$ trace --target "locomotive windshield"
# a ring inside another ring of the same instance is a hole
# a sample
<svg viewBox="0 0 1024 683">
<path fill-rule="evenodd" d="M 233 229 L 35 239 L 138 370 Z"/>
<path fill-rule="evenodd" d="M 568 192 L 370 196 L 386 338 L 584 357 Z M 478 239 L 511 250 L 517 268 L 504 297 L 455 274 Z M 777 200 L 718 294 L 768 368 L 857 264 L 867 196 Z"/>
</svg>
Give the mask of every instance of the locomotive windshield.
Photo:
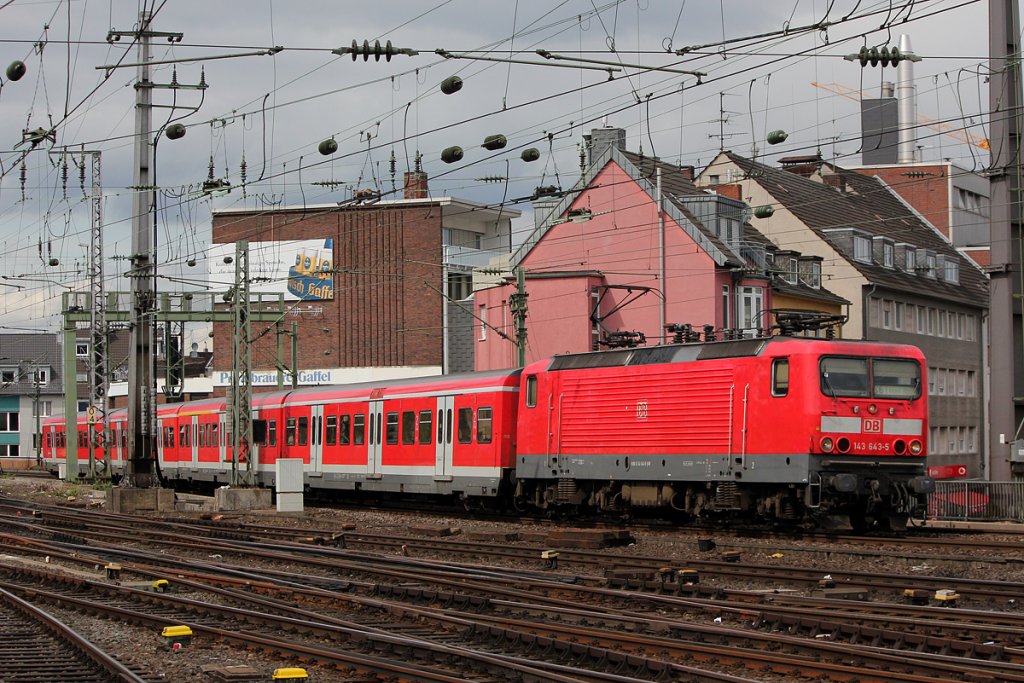
<svg viewBox="0 0 1024 683">
<path fill-rule="evenodd" d="M 821 382 L 821 391 L 829 397 L 868 398 L 911 400 L 920 397 L 921 385 L 920 365 L 914 360 L 895 359 L 840 357 L 823 357 L 820 362 Z"/>
</svg>

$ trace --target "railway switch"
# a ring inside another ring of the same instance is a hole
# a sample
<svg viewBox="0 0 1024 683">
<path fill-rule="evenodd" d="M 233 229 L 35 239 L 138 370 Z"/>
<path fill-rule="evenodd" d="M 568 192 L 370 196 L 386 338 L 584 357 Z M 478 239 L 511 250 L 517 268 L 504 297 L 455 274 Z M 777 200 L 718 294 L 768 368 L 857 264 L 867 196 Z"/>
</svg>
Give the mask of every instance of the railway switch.
<svg viewBox="0 0 1024 683">
<path fill-rule="evenodd" d="M 692 569 L 684 569 L 678 571 L 678 582 L 682 585 L 695 585 L 699 583 L 699 574 L 698 570 Z"/>
<path fill-rule="evenodd" d="M 289 667 L 285 668 L 279 668 L 274 671 L 272 678 L 275 681 L 304 681 L 308 679 L 308 674 L 306 669 L 295 667 Z"/>
<path fill-rule="evenodd" d="M 552 569 L 556 569 L 558 566 L 558 559 L 560 552 L 547 550 L 541 552 L 541 558 L 545 563 L 545 568 Z"/>
<path fill-rule="evenodd" d="M 954 590 L 950 589 L 940 589 L 935 592 L 934 598 L 941 606 L 948 607 L 955 607 L 961 596 Z"/>
<path fill-rule="evenodd" d="M 184 647 L 191 645 L 193 633 L 189 626 L 182 625 L 170 626 L 164 627 L 161 634 L 168 648 L 178 650 Z"/>
</svg>

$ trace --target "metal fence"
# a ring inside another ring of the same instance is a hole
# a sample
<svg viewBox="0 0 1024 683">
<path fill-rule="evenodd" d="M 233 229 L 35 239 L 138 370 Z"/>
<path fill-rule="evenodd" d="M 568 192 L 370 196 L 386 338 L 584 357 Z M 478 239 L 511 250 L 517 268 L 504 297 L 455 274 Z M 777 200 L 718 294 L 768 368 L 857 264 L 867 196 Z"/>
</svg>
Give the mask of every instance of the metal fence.
<svg viewBox="0 0 1024 683">
<path fill-rule="evenodd" d="M 1024 482 L 946 481 L 936 481 L 936 491 L 929 496 L 928 519 L 943 520 L 986 521 L 1012 521 L 1024 523 Z"/>
</svg>

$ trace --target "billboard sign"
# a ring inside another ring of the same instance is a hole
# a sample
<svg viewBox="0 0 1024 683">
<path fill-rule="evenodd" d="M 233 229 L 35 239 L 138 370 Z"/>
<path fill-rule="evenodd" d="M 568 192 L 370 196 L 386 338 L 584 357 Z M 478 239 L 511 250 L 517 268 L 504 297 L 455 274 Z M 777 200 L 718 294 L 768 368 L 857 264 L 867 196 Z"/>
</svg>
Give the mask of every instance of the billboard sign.
<svg viewBox="0 0 1024 683">
<path fill-rule="evenodd" d="M 333 239 L 297 240 L 249 242 L 249 255 L 250 293 L 283 293 L 286 299 L 318 301 L 333 300 Z M 209 252 L 210 274 L 210 285 L 215 289 L 226 289 L 234 284 L 234 264 L 235 244 L 212 244 Z"/>
</svg>

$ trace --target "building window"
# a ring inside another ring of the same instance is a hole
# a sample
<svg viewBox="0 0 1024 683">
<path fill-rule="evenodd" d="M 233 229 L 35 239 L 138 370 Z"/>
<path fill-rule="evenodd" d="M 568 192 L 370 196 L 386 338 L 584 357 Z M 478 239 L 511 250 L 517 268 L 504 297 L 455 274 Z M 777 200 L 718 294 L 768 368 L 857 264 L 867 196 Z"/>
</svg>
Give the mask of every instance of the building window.
<svg viewBox="0 0 1024 683">
<path fill-rule="evenodd" d="M 75 355 L 78 357 L 88 357 L 89 353 L 89 342 L 75 342 Z"/>
<path fill-rule="evenodd" d="M 479 307 L 478 320 L 479 318 L 479 341 L 486 341 L 487 335 L 487 308 L 485 304 L 481 304 Z"/>
<path fill-rule="evenodd" d="M 16 412 L 0 412 L 0 432 L 15 432 L 19 431 L 19 414 Z"/>
<path fill-rule="evenodd" d="M 33 383 L 39 386 L 45 386 L 48 384 L 49 374 L 49 370 L 45 368 L 35 368 L 33 372 Z"/>
<path fill-rule="evenodd" d="M 961 209 L 975 213 L 987 215 L 985 208 L 985 198 L 981 195 L 962 188 L 955 188 L 956 206 Z"/>
<path fill-rule="evenodd" d="M 895 249 L 893 244 L 887 242 L 883 242 L 883 266 L 890 268 L 894 267 L 895 258 L 894 257 Z"/>
<path fill-rule="evenodd" d="M 0 383 L 7 385 L 13 384 L 16 380 L 17 372 L 15 369 L 5 368 L 0 370 Z"/>
<path fill-rule="evenodd" d="M 957 261 L 947 258 L 944 263 L 944 273 L 943 277 L 946 282 L 957 284 L 959 283 L 959 264 Z"/>
<path fill-rule="evenodd" d="M 908 248 L 905 252 L 906 264 L 906 271 L 912 273 L 916 272 L 916 251 L 912 249 Z"/>
<path fill-rule="evenodd" d="M 894 302 L 890 300 L 882 300 L 881 308 L 882 312 L 882 327 L 885 329 L 892 329 L 893 307 Z"/>
<path fill-rule="evenodd" d="M 52 400 L 40 400 L 33 402 L 33 411 L 32 413 L 33 417 L 48 417 L 52 415 Z"/>
<path fill-rule="evenodd" d="M 872 263 L 872 252 L 870 239 L 866 237 L 858 235 L 853 236 L 854 259 L 863 262 L 868 263 Z"/>
<path fill-rule="evenodd" d="M 932 278 L 937 278 L 937 259 L 936 255 L 932 253 L 928 253 L 926 257 L 926 262 L 927 268 L 926 273 L 927 277 Z"/>
<path fill-rule="evenodd" d="M 728 329 L 730 325 L 730 289 L 728 285 L 722 285 L 722 329 Z"/>
<path fill-rule="evenodd" d="M 903 330 L 903 322 L 904 304 L 901 302 L 894 302 L 894 330 Z"/>
<path fill-rule="evenodd" d="M 815 289 L 819 289 L 821 285 L 821 263 L 816 260 L 809 261 L 808 277 L 806 283 L 809 286 Z"/>
<path fill-rule="evenodd" d="M 458 271 L 449 271 L 447 277 L 447 298 L 451 301 L 460 301 L 468 298 L 472 293 L 472 274 Z"/>
<path fill-rule="evenodd" d="M 737 314 L 736 327 L 744 331 L 744 336 L 753 337 L 757 332 L 761 318 L 763 302 L 763 287 L 736 287 L 737 297 Z"/>
</svg>

